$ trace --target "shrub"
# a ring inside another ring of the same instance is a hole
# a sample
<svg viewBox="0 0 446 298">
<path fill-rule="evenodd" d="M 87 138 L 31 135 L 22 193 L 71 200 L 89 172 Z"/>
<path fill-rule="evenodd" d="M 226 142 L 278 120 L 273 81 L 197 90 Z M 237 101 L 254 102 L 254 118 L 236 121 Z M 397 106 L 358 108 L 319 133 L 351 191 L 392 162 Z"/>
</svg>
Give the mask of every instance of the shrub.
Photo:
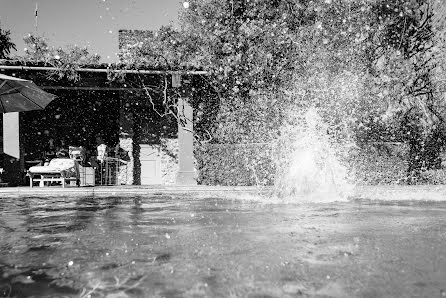
<svg viewBox="0 0 446 298">
<path fill-rule="evenodd" d="M 408 169 L 407 154 L 408 150 L 407 146 L 402 143 L 373 143 L 371 144 L 364 144 L 359 148 L 357 148 L 350 153 L 347 163 L 355 183 L 360 184 L 372 185 L 383 184 L 397 184 L 406 183 L 407 177 L 407 167 Z"/>
<path fill-rule="evenodd" d="M 272 185 L 274 180 L 274 166 L 272 160 L 272 148 L 270 144 L 265 143 L 251 144 L 207 144 L 196 147 L 195 156 L 197 161 L 198 179 L 198 184 L 211 185 L 247 186 L 256 185 L 261 186 L 268 185 Z"/>
<path fill-rule="evenodd" d="M 442 169 L 430 170 L 424 171 L 420 173 L 420 177 L 414 181 L 411 181 L 411 184 L 422 184 L 433 185 L 446 184 L 446 169 Z"/>
<path fill-rule="evenodd" d="M 263 143 L 259 144 L 208 144 L 197 147 L 195 154 L 197 162 L 198 184 L 211 185 L 245 186 L 256 185 L 262 186 L 274 184 L 275 172 L 274 149 L 271 144 Z M 385 185 L 408 184 L 446 184 L 446 169 L 430 170 L 422 172 L 416 180 L 407 178 L 408 160 L 407 161 L 408 147 L 405 143 L 373 143 L 363 144 L 347 154 L 344 162 L 349 170 L 351 181 L 359 185 Z"/>
</svg>

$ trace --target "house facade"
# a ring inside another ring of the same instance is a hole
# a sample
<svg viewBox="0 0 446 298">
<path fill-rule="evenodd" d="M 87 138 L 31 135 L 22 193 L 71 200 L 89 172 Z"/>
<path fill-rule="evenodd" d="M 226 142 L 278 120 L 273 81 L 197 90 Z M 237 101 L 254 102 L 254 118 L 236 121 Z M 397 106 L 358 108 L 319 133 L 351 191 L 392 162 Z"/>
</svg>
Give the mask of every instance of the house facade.
<svg viewBox="0 0 446 298">
<path fill-rule="evenodd" d="M 98 135 L 102 136 L 107 145 L 111 147 L 117 144 L 128 153 L 129 161 L 124 171 L 120 170 L 119 184 L 134 185 L 165 184 L 196 184 L 194 168 L 193 145 L 193 111 L 189 103 L 194 76 L 206 75 L 204 71 L 124 70 L 111 70 L 104 67 L 84 68 L 78 69 L 79 81 L 53 80 L 50 75 L 57 70 L 47 65 L 24 65 L 17 62 L 5 60 L 0 62 L 0 72 L 5 74 L 32 80 L 45 91 L 59 96 L 45 110 L 3 114 L 1 121 L 1 152 L 0 167 L 4 170 L 0 178 L 12 185 L 26 184 L 24 173 L 28 167 L 41 158 L 41 154 L 50 139 L 62 140 L 69 145 L 85 147 L 92 155 L 96 147 L 95 139 Z M 165 93 L 158 90 L 167 90 L 183 95 L 175 100 L 175 107 L 167 114 L 163 102 Z M 123 79 L 110 81 L 108 76 L 115 71 L 124 74 Z M 145 86 L 151 86 L 153 92 L 149 92 Z M 124 43 L 125 37 L 120 38 L 120 45 Z M 124 30 L 119 36 L 126 36 Z"/>
</svg>

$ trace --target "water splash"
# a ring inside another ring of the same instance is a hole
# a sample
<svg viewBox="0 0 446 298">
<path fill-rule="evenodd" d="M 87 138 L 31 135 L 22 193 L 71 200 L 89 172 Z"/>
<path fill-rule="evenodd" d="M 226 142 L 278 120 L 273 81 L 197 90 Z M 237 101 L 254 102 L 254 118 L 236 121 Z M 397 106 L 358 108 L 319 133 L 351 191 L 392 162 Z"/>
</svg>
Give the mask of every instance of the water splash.
<svg viewBox="0 0 446 298">
<path fill-rule="evenodd" d="M 292 111 L 290 120 L 283 128 L 282 135 L 278 142 L 276 155 L 277 169 L 274 191 L 275 196 L 282 199 L 306 201 L 341 201 L 346 200 L 353 190 L 353 186 L 348 182 L 347 175 L 347 168 L 341 164 L 339 157 L 340 149 L 337 142 L 332 139 L 328 133 L 328 127 L 313 106 L 304 113 L 296 111 Z"/>
</svg>

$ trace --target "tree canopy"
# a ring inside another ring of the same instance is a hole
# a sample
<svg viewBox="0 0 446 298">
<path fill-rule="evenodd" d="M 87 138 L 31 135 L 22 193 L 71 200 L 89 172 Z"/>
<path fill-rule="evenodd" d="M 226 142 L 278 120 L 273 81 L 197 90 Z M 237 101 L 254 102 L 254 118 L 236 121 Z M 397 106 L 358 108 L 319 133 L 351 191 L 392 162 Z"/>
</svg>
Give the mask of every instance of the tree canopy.
<svg viewBox="0 0 446 298">
<path fill-rule="evenodd" d="M 0 27 L 0 59 L 5 59 L 6 57 L 7 59 L 10 54 L 12 49 L 16 51 L 16 46 L 11 40 L 10 34 L 10 30 L 4 30 Z"/>
<path fill-rule="evenodd" d="M 242 142 L 269 141 L 276 136 L 285 112 L 292 106 L 308 107 L 313 105 L 319 108 L 332 132 L 347 137 L 352 137 L 355 142 L 403 141 L 410 145 L 409 164 L 409 174 L 425 169 L 434 168 L 439 165 L 438 155 L 444 143 L 445 135 L 444 118 L 445 106 L 443 98 L 444 86 L 445 21 L 441 14 L 446 10 L 443 1 L 431 0 L 408 1 L 402 0 L 389 2 L 382 0 L 329 1 L 325 0 L 309 1 L 290 0 L 274 1 L 229 1 L 198 0 L 191 2 L 189 8 L 182 13 L 181 25 L 184 42 L 193 41 L 192 53 L 193 61 L 210 72 L 211 84 L 219 98 L 219 108 L 213 133 L 218 142 L 238 143 Z"/>
<path fill-rule="evenodd" d="M 292 110 L 316 107 L 328 125 L 328 133 L 339 139 L 347 139 L 359 145 L 367 143 L 393 141 L 404 142 L 410 145 L 409 174 L 439 166 L 439 154 L 446 138 L 444 93 L 446 50 L 446 22 L 443 16 L 446 6 L 442 0 L 315 0 L 311 1 L 297 0 L 191 0 L 189 7 L 181 12 L 178 30 L 168 25 L 154 32 L 146 39 L 123 48 L 117 68 L 160 68 L 173 70 L 196 68 L 206 70 L 209 75 L 203 77 L 193 90 L 192 102 L 195 112 L 195 123 L 199 137 L 217 143 L 269 143 L 278 138 L 287 115 Z M 43 39 L 30 35 L 26 40 L 28 44 L 27 58 L 45 62 L 64 70 L 58 74 L 75 78 L 75 73 L 71 71 L 79 63 L 96 63 L 99 58 L 78 47 L 63 49 L 50 48 Z M 156 91 L 164 94 L 169 112 L 179 94 L 167 93 L 164 89 Z"/>
<path fill-rule="evenodd" d="M 24 39 L 26 47 L 24 56 L 19 57 L 24 63 L 29 62 L 48 64 L 56 69 L 50 75 L 59 79 L 65 78 L 76 81 L 79 77 L 77 70 L 80 67 L 84 65 L 90 65 L 99 64 L 100 56 L 96 54 L 90 54 L 87 48 L 74 45 L 69 45 L 65 47 L 56 47 L 50 46 L 45 38 L 31 34 L 29 34 Z"/>
</svg>

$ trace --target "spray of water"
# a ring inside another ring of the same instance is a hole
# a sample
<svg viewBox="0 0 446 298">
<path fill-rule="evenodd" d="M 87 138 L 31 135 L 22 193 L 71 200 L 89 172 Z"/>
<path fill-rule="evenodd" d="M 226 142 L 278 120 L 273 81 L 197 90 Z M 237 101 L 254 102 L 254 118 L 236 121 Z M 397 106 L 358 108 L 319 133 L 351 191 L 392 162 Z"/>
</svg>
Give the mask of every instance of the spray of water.
<svg viewBox="0 0 446 298">
<path fill-rule="evenodd" d="M 304 113 L 297 111 L 290 112 L 291 117 L 287 124 L 283 126 L 282 135 L 277 142 L 276 159 L 276 165 L 277 171 L 276 175 L 274 195 L 282 200 L 303 201 L 337 201 L 346 200 L 353 190 L 353 186 L 348 182 L 347 175 L 347 168 L 343 166 L 339 160 L 339 144 L 332 139 L 328 133 L 328 128 L 313 106 Z"/>
</svg>

